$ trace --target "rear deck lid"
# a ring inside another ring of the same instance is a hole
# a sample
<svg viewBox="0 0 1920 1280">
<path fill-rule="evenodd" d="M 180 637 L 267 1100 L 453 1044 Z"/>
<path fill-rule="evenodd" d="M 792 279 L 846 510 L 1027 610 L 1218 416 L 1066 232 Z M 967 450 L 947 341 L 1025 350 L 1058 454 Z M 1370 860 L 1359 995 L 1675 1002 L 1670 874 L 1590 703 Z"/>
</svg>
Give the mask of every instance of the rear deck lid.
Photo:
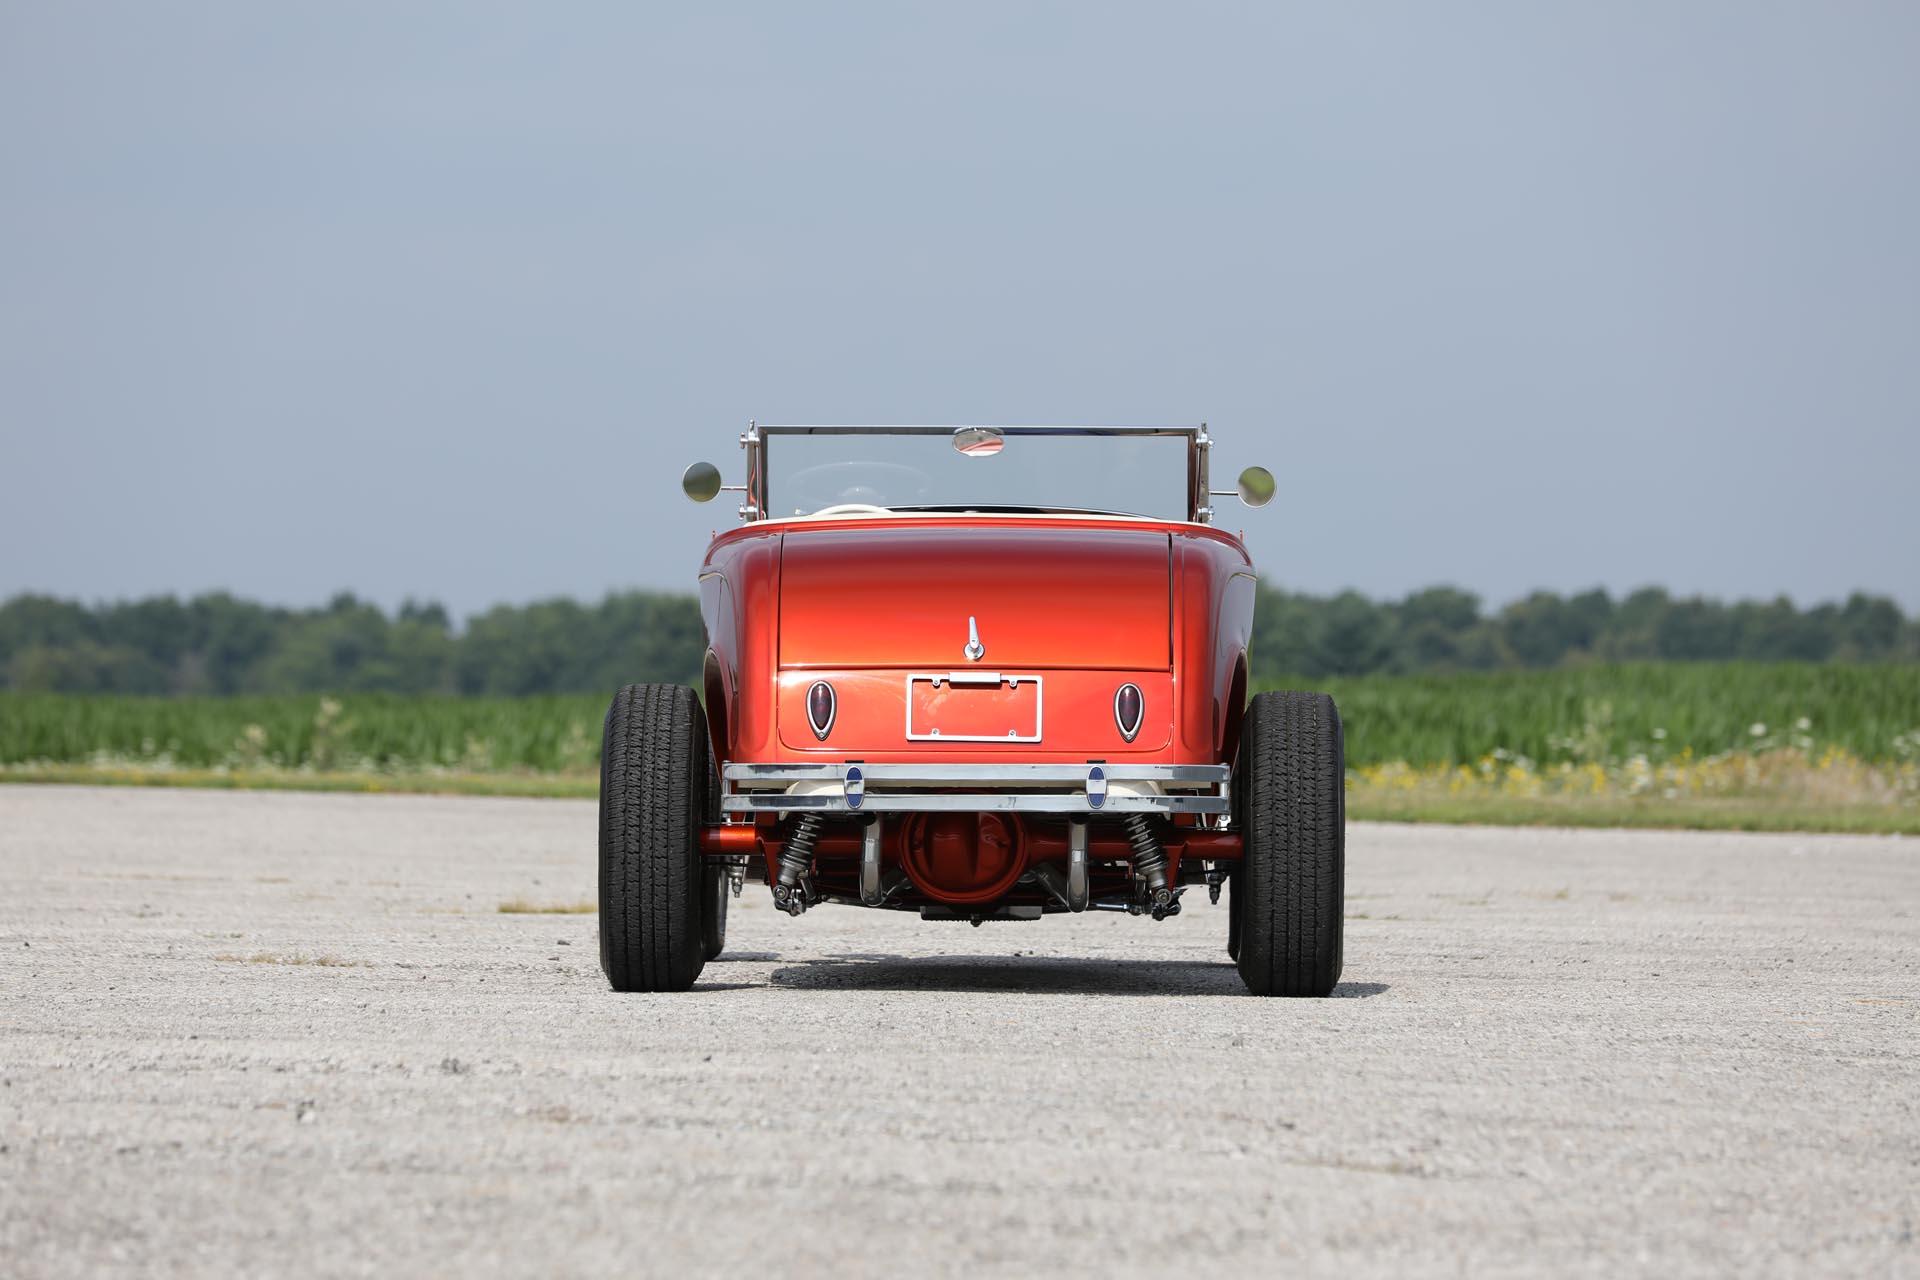
<svg viewBox="0 0 1920 1280">
<path fill-rule="evenodd" d="M 780 663 L 788 667 L 925 667 L 933 670 L 1083 668 L 1162 670 L 1170 668 L 1170 537 L 1163 529 L 1023 526 L 931 525 L 891 519 L 868 526 L 788 530 L 784 539 L 781 576 Z M 967 651 L 974 638 L 980 647 L 977 661 Z"/>
</svg>

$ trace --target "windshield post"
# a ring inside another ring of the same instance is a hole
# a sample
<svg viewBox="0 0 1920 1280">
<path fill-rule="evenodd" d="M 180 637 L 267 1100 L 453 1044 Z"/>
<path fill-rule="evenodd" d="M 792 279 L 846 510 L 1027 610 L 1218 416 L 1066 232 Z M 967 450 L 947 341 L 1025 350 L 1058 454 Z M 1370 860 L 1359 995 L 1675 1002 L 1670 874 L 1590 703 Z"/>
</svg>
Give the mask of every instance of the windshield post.
<svg viewBox="0 0 1920 1280">
<path fill-rule="evenodd" d="M 747 430 L 740 436 L 740 445 L 746 453 L 746 497 L 739 510 L 740 519 L 749 522 L 767 518 L 766 477 L 764 442 L 756 422 L 750 420 Z"/>
<path fill-rule="evenodd" d="M 1191 439 L 1189 449 L 1189 519 L 1196 523 L 1209 524 L 1214 513 L 1211 503 L 1209 473 L 1211 439 L 1207 432 L 1206 424 L 1202 423 Z"/>
</svg>

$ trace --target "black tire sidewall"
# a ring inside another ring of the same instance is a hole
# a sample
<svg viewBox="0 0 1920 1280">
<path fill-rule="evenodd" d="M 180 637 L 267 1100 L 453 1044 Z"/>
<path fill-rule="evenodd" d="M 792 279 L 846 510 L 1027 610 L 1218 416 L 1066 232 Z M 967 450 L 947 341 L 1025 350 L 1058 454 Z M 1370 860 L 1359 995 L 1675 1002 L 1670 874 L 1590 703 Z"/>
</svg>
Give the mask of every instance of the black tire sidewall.
<svg viewBox="0 0 1920 1280">
<path fill-rule="evenodd" d="M 727 867 L 716 863 L 703 868 L 701 893 L 703 958 L 710 961 L 719 956 L 725 948 L 731 883 Z"/>
<path fill-rule="evenodd" d="M 1343 966 L 1344 865 L 1344 739 L 1336 705 L 1327 695 L 1287 691 L 1256 695 L 1244 722 L 1241 756 L 1235 779 L 1235 812 L 1242 832 L 1243 858 L 1231 888 L 1240 944 L 1236 962 L 1249 990 L 1261 995 L 1323 996 L 1332 992 Z"/>
<path fill-rule="evenodd" d="M 602 965 L 611 986 L 620 991 L 683 990 L 693 985 L 704 963 L 705 880 L 698 842 L 712 796 L 712 768 L 704 717 L 690 688 L 667 685 L 637 685 L 624 687 L 612 701 L 604 727 L 600 795 L 600 924 Z"/>
</svg>

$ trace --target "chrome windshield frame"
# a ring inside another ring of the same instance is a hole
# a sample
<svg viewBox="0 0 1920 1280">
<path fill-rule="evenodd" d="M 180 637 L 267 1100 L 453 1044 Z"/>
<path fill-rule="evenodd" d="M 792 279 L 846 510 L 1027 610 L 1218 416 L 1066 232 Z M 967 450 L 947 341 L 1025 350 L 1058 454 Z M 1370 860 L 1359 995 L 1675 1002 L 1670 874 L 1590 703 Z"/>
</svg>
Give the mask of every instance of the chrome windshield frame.
<svg viewBox="0 0 1920 1280">
<path fill-rule="evenodd" d="M 966 427 L 986 424 L 912 425 L 759 424 L 751 421 L 739 440 L 747 455 L 746 499 L 738 511 L 744 521 L 768 519 L 768 442 L 775 436 L 839 435 L 950 436 Z M 1002 436 L 1183 437 L 1188 441 L 1187 518 L 1190 523 L 1210 524 L 1214 513 L 1209 490 L 1209 456 L 1212 443 L 1204 423 L 1190 427 L 1026 425 L 992 426 Z"/>
</svg>

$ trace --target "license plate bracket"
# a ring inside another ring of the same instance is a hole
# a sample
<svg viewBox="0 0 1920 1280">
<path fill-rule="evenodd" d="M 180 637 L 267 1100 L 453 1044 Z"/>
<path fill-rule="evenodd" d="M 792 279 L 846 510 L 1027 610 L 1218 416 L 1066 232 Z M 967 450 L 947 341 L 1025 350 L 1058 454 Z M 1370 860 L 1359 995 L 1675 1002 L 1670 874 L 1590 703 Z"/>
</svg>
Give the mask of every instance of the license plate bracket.
<svg viewBox="0 0 1920 1280">
<path fill-rule="evenodd" d="M 1043 724 L 1043 677 L 978 671 L 909 674 L 906 683 L 906 738 L 910 741 L 1040 743 Z"/>
</svg>

